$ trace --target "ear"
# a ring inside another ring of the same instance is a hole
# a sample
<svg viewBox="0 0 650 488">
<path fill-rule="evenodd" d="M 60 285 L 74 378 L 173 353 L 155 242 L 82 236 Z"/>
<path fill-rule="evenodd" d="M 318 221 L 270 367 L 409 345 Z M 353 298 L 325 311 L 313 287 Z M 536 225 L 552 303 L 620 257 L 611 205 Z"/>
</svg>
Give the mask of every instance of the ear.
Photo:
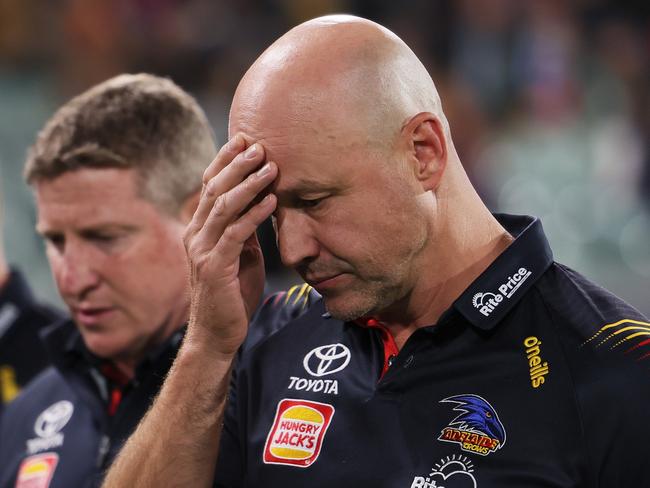
<svg viewBox="0 0 650 488">
<path fill-rule="evenodd" d="M 185 200 L 181 206 L 179 213 L 179 218 L 183 224 L 188 224 L 191 220 L 195 212 L 198 207 L 201 191 L 196 191 L 188 196 Z"/>
<path fill-rule="evenodd" d="M 425 191 L 436 190 L 440 183 L 447 164 L 448 153 L 446 136 L 440 119 L 432 113 L 422 112 L 411 118 L 403 128 L 402 133 L 405 137 L 413 164 L 416 177 L 421 183 Z"/>
</svg>

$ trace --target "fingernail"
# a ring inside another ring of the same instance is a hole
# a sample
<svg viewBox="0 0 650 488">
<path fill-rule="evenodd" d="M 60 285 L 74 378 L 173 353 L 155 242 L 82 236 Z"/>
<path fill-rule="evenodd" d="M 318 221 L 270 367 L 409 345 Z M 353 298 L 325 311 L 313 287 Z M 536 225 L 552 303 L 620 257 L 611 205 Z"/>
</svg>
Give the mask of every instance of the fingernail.
<svg viewBox="0 0 650 488">
<path fill-rule="evenodd" d="M 245 157 L 248 159 L 252 159 L 256 156 L 257 152 L 257 144 L 253 144 L 252 146 L 247 149 L 245 153 Z"/>
<path fill-rule="evenodd" d="M 266 163 L 262 168 L 258 170 L 257 175 L 260 177 L 262 177 L 268 174 L 269 173 L 271 168 L 270 163 Z"/>
</svg>

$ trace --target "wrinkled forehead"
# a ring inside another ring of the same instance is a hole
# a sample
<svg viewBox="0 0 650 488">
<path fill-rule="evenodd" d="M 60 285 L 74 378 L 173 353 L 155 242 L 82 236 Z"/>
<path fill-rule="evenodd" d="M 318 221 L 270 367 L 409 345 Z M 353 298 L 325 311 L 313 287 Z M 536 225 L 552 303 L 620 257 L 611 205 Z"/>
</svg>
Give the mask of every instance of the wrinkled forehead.
<svg viewBox="0 0 650 488">
<path fill-rule="evenodd" d="M 232 118 L 232 128 L 237 132 L 242 132 L 250 142 L 258 142 L 264 146 L 267 160 L 277 163 L 280 174 L 272 186 L 274 192 L 296 192 L 302 194 L 340 187 L 345 184 L 364 161 L 368 161 L 367 153 L 369 149 L 368 135 L 365 126 L 353 122 L 353 114 L 345 118 L 345 109 L 337 112 L 316 109 L 314 105 L 310 106 L 301 105 L 304 101 L 299 100 L 291 107 L 283 107 L 276 113 L 268 112 L 262 116 L 258 113 L 250 113 L 250 117 L 246 117 L 246 112 L 242 111 L 240 116 Z"/>
<path fill-rule="evenodd" d="M 332 97 L 323 92 L 297 90 L 287 93 L 274 93 L 270 91 L 259 97 L 240 98 L 233 103 L 230 121 L 230 134 L 244 133 L 250 142 L 261 142 L 266 149 L 268 158 L 281 163 L 280 156 L 292 155 L 298 157 L 305 153 L 327 153 L 333 150 L 347 150 L 367 144 L 369 138 L 368 127 L 358 105 L 342 97 Z"/>
</svg>

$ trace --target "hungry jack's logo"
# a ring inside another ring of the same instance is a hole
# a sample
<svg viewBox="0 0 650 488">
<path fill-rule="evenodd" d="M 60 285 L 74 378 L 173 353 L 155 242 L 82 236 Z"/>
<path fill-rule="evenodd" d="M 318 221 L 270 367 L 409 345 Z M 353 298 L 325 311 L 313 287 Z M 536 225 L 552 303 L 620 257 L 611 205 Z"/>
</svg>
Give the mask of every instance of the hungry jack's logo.
<svg viewBox="0 0 650 488">
<path fill-rule="evenodd" d="M 506 441 L 506 433 L 502 423 L 499 419 L 496 410 L 483 398 L 474 394 L 464 394 L 445 398 L 439 403 L 455 403 L 453 410 L 460 413 L 440 433 L 438 440 L 446 442 L 457 443 L 466 452 L 475 453 L 485 456 L 503 447 Z"/>
<path fill-rule="evenodd" d="M 265 464 L 277 464 L 297 466 L 305 468 L 313 464 L 319 456 L 324 437 L 335 410 L 332 405 L 312 401 L 291 399 L 284 399 L 279 402 L 273 425 L 268 435 L 264 451 L 263 460 Z"/>
<path fill-rule="evenodd" d="M 15 488 L 48 488 L 58 463 L 59 457 L 57 453 L 49 452 L 32 456 L 24 459 L 20 466 L 16 481 Z"/>
</svg>

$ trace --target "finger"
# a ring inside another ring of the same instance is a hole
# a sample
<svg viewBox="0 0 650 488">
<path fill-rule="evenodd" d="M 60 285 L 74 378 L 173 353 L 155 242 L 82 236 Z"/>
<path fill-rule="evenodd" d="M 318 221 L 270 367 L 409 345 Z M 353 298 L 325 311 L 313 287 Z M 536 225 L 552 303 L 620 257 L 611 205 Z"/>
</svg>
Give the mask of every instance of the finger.
<svg viewBox="0 0 650 488">
<path fill-rule="evenodd" d="M 214 177 L 204 186 L 204 193 L 216 196 L 224 193 L 243 181 L 248 175 L 261 166 L 264 161 L 266 156 L 264 147 L 260 143 L 255 143 L 239 154 Z"/>
<path fill-rule="evenodd" d="M 199 203 L 195 211 L 192 219 L 188 225 L 186 231 L 187 236 L 199 231 L 205 219 L 213 202 L 205 202 L 204 199 L 206 187 L 209 181 L 215 176 L 240 153 L 245 149 L 247 145 L 244 136 L 238 133 L 222 146 L 213 160 L 206 169 L 203 174 L 202 181 L 202 188 Z"/>
<path fill-rule="evenodd" d="M 229 263 L 239 258 L 247 242 L 254 236 L 257 229 L 275 210 L 277 203 L 277 197 L 273 194 L 267 194 L 260 202 L 253 206 L 237 220 L 229 225 L 224 231 L 221 238 L 215 247 L 215 251 L 221 256 L 225 263 Z"/>
<path fill-rule="evenodd" d="M 241 152 L 246 149 L 248 145 L 245 138 L 242 134 L 237 133 L 225 144 L 221 147 L 217 155 L 204 172 L 202 181 L 204 186 L 238 155 Z"/>
<path fill-rule="evenodd" d="M 200 232 L 203 244 L 211 249 L 221 237 L 225 229 L 241 215 L 244 211 L 256 198 L 277 176 L 277 165 L 272 162 L 268 162 L 258 171 L 249 175 L 245 180 L 230 190 L 218 196 Z"/>
<path fill-rule="evenodd" d="M 221 171 L 205 184 L 192 223 L 197 230 L 203 226 L 210 213 L 217 198 L 239 184 L 254 170 L 263 162 L 265 156 L 264 149 L 260 144 L 257 143 L 252 145 L 245 151 L 236 155 L 232 161 L 224 167 Z"/>
</svg>

